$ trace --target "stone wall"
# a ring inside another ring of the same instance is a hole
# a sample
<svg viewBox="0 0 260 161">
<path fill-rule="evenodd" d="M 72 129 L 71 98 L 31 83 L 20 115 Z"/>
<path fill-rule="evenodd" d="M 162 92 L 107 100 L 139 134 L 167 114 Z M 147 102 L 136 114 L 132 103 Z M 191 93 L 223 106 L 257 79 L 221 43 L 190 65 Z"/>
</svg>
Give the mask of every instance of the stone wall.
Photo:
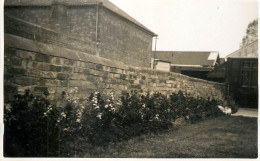
<svg viewBox="0 0 260 161">
<path fill-rule="evenodd" d="M 5 53 L 4 58 L 5 62 L 4 67 L 4 94 L 5 102 L 11 101 L 14 92 L 17 91 L 21 93 L 26 89 L 29 89 L 38 95 L 48 90 L 50 94 L 48 98 L 57 102 L 61 101 L 63 91 L 70 93 L 82 98 L 89 97 L 89 94 L 95 91 L 98 91 L 104 94 L 113 91 L 118 97 L 123 90 L 127 92 L 136 91 L 140 93 L 152 92 L 160 92 L 169 95 L 174 92 L 178 92 L 179 90 L 190 93 L 194 97 L 200 96 L 206 98 L 214 98 L 220 100 L 224 99 L 226 91 L 226 86 L 223 84 L 211 82 L 193 78 L 176 73 L 157 71 L 146 68 L 140 68 L 128 66 L 120 62 L 99 57 L 82 52 L 34 41 L 5 33 Z M 78 89 L 78 93 L 74 93 L 76 88 Z"/>
</svg>

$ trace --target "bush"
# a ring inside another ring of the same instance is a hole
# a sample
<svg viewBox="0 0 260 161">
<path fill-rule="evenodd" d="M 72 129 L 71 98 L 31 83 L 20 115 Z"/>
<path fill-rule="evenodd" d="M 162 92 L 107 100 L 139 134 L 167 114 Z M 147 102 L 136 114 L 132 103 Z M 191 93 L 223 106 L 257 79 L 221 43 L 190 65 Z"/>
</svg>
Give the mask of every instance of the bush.
<svg viewBox="0 0 260 161">
<path fill-rule="evenodd" d="M 27 90 L 24 95 L 15 95 L 15 100 L 10 105 L 12 107 L 8 107 L 9 105 L 5 105 L 4 110 L 4 148 L 4 156 L 7 157 L 11 156 L 14 157 L 26 157 L 31 156 L 40 157 L 53 156 L 57 156 L 58 139 L 58 129 L 57 123 L 59 112 L 48 100 L 42 97 L 38 96 L 34 96 Z M 48 112 L 49 118 L 47 115 Z"/>
<path fill-rule="evenodd" d="M 223 104 L 225 106 L 231 108 L 231 112 L 232 114 L 237 112 L 238 110 L 238 106 L 236 102 L 235 101 L 232 96 L 227 96 Z"/>
<path fill-rule="evenodd" d="M 181 92 L 172 95 L 168 97 L 159 93 L 140 95 L 136 93 L 130 94 L 126 93 L 121 96 L 121 100 L 115 100 L 112 91 L 109 96 L 103 97 L 97 92 L 91 94 L 89 98 L 83 99 L 68 95 L 64 91 L 62 95 L 65 103 L 64 107 L 58 109 L 49 103 L 45 98 L 32 96 L 27 90 L 26 95 L 16 95 L 16 101 L 11 104 L 11 111 L 5 111 L 5 154 L 8 156 L 59 156 L 68 157 L 77 156 L 81 153 L 91 152 L 98 147 L 105 147 L 110 143 L 125 140 L 146 133 L 155 133 L 170 128 L 175 120 L 179 118 L 183 118 L 193 123 L 206 118 L 221 115 L 221 111 L 217 108 L 218 102 L 214 100 L 205 100 L 201 98 L 194 98 Z M 19 147 L 15 151 L 14 147 Z"/>
<path fill-rule="evenodd" d="M 193 123 L 200 120 L 210 117 L 222 115 L 224 114 L 217 108 L 218 103 L 215 99 L 211 100 L 209 98 L 206 100 L 200 97 L 201 98 L 196 98 L 192 97 L 187 94 L 182 94 L 184 93 L 180 90 L 177 94 L 173 93 L 170 97 L 170 103 L 172 111 L 171 114 L 173 117 L 175 119 L 183 117 L 187 120 L 191 121 Z"/>
</svg>

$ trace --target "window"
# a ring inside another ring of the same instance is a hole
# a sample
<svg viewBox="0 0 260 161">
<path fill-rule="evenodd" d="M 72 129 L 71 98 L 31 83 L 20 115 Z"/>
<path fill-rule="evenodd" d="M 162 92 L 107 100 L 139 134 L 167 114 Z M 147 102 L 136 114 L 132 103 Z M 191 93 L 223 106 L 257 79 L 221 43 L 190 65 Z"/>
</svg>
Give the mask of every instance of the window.
<svg viewBox="0 0 260 161">
<path fill-rule="evenodd" d="M 241 70 L 240 74 L 241 78 L 241 83 L 242 87 L 257 87 L 258 83 L 258 64 L 257 60 L 248 60 L 246 61 L 241 61 Z"/>
</svg>

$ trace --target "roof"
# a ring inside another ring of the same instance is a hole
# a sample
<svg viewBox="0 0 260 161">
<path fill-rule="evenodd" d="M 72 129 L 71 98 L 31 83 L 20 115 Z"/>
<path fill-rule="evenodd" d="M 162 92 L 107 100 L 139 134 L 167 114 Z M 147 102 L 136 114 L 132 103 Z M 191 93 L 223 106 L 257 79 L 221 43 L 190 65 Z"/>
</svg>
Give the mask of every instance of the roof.
<svg viewBox="0 0 260 161">
<path fill-rule="evenodd" d="M 78 6 L 91 5 L 95 5 L 99 4 L 113 12 L 127 20 L 142 28 L 150 33 L 151 35 L 156 36 L 158 35 L 156 34 L 147 28 L 139 22 L 132 17 L 116 6 L 111 2 L 108 0 L 5 0 L 5 6 L 50 6 L 54 3 L 63 3 L 69 6 Z"/>
<path fill-rule="evenodd" d="M 161 60 L 168 61 L 172 62 L 170 63 L 177 66 L 187 65 L 185 66 L 214 66 L 216 61 L 219 56 L 218 52 L 206 52 L 188 51 L 152 51 L 155 52 L 155 58 Z"/>
<path fill-rule="evenodd" d="M 239 49 L 232 53 L 226 56 L 226 58 L 258 58 L 258 40 L 255 41 L 245 46 L 240 49 Z"/>
<path fill-rule="evenodd" d="M 225 58 L 220 58 L 220 64 L 226 63 L 225 62 Z"/>
</svg>

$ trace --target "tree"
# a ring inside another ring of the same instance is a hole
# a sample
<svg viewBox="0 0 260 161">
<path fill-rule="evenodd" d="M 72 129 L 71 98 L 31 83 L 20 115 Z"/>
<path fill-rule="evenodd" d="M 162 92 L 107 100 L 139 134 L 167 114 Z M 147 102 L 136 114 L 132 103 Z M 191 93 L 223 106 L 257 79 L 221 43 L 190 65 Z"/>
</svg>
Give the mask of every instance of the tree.
<svg viewBox="0 0 260 161">
<path fill-rule="evenodd" d="M 255 20 L 250 23 L 249 24 L 246 31 L 246 35 L 243 37 L 242 42 L 240 45 L 240 49 L 241 48 L 247 45 L 248 44 L 252 43 L 254 41 L 258 40 L 258 19 Z"/>
</svg>

